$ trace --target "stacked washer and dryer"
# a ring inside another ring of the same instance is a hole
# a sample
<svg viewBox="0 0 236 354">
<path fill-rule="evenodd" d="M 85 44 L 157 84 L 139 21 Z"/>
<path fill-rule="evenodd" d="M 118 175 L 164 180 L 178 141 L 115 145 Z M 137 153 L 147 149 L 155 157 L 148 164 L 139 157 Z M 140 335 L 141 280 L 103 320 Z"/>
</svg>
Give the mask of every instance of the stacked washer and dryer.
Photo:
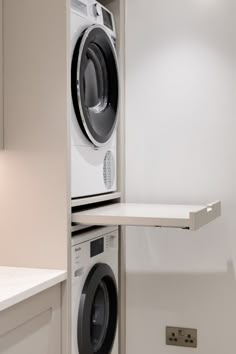
<svg viewBox="0 0 236 354">
<path fill-rule="evenodd" d="M 71 0 L 71 90 L 72 98 L 71 121 L 71 196 L 72 200 L 115 192 L 117 188 L 117 160 L 116 133 L 119 92 L 118 66 L 115 46 L 116 40 L 116 35 L 114 19 L 112 13 L 99 3 L 93 0 Z M 118 313 L 118 231 L 117 227 L 94 228 L 72 236 L 72 310 L 71 314 L 72 326 L 72 354 L 118 354 L 118 327 L 117 323 Z"/>
</svg>

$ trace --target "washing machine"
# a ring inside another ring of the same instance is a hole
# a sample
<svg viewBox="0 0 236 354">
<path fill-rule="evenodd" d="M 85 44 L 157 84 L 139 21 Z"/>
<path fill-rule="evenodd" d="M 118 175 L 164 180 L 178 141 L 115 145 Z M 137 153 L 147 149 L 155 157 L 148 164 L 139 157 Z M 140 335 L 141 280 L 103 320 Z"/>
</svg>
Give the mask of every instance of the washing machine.
<svg viewBox="0 0 236 354">
<path fill-rule="evenodd" d="M 116 34 L 113 14 L 98 2 L 89 0 L 71 0 L 71 94 L 72 98 L 71 121 L 71 182 L 72 198 L 78 198 L 109 193 L 117 190 L 117 143 L 116 132 L 119 101 L 119 80 L 116 47 Z"/>
<path fill-rule="evenodd" d="M 101 227 L 72 237 L 72 311 L 71 315 L 72 323 L 72 354 L 118 354 L 118 231 L 117 227 Z"/>
</svg>

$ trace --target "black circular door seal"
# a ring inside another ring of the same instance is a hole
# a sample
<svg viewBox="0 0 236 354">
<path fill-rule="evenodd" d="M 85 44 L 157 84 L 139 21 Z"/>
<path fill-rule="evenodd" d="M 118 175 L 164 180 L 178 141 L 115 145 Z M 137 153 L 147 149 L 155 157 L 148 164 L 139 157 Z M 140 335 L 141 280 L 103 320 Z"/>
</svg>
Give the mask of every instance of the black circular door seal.
<svg viewBox="0 0 236 354">
<path fill-rule="evenodd" d="M 79 354 L 110 354 L 112 349 L 116 333 L 118 312 L 118 302 L 116 281 L 112 269 L 107 264 L 97 263 L 91 270 L 87 278 L 82 291 L 79 307 L 78 319 L 77 334 Z M 94 344 L 91 331 L 93 318 L 94 301 L 95 301 L 97 292 L 99 287 L 106 288 L 104 292 L 104 301 L 107 302 L 103 305 L 107 310 L 108 317 L 105 321 L 105 325 L 103 331 L 101 342 L 99 346 L 95 345 Z"/>
<path fill-rule="evenodd" d="M 76 43 L 72 59 L 71 72 L 71 88 L 73 105 L 79 126 L 86 137 L 96 146 L 104 145 L 112 135 L 116 125 L 118 108 L 119 94 L 119 88 L 118 67 L 115 49 L 111 39 L 102 26 L 95 25 L 88 28 L 81 36 Z M 95 103 L 93 106 L 91 102 Z"/>
</svg>

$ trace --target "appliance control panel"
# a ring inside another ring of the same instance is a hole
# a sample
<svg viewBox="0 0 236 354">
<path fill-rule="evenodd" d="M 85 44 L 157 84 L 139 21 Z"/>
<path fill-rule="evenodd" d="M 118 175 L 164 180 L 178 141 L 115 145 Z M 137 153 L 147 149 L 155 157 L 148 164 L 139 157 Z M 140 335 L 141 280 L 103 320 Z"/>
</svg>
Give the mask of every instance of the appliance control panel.
<svg viewBox="0 0 236 354">
<path fill-rule="evenodd" d="M 112 252 L 118 252 L 118 230 L 116 230 L 103 235 L 99 236 L 73 246 L 72 249 L 72 273 L 74 276 L 78 276 L 81 274 L 75 274 L 77 270 L 81 270 L 88 266 L 93 259 L 95 262 L 99 262 L 99 257 L 104 258 L 104 255 L 112 257 Z"/>
<path fill-rule="evenodd" d="M 94 3 L 90 5 L 90 9 L 89 10 L 90 14 L 98 24 L 104 25 L 110 34 L 111 34 L 114 38 L 116 34 L 115 29 L 115 23 L 113 14 L 106 8 L 99 3 L 98 2 L 94 2 Z"/>
<path fill-rule="evenodd" d="M 79 15 L 86 18 L 95 24 L 97 24 L 105 26 L 109 34 L 115 39 L 116 37 L 115 23 L 113 14 L 106 8 L 102 5 L 96 1 L 92 0 L 71 0 L 71 8 Z"/>
</svg>

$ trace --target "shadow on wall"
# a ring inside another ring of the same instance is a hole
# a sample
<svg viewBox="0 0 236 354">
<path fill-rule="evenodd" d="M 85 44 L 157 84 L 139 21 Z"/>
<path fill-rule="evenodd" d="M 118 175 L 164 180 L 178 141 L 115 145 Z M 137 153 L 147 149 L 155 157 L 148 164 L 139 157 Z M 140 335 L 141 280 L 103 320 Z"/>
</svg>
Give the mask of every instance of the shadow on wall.
<svg viewBox="0 0 236 354">
<path fill-rule="evenodd" d="M 236 293 L 235 270 L 232 262 L 228 260 L 226 272 L 187 272 L 180 273 L 178 272 L 139 272 L 127 271 L 127 285 L 128 289 L 132 289 L 132 293 L 135 294 L 128 305 L 134 308 L 138 308 L 142 307 L 148 310 L 158 310 L 162 311 L 175 312 L 177 307 L 178 312 L 185 312 L 190 310 L 194 311 L 194 307 L 197 311 L 204 312 L 219 311 L 218 305 L 221 304 L 221 312 L 233 312 L 229 306 L 229 302 L 236 301 Z M 209 301 L 205 300 L 212 299 Z"/>
</svg>

